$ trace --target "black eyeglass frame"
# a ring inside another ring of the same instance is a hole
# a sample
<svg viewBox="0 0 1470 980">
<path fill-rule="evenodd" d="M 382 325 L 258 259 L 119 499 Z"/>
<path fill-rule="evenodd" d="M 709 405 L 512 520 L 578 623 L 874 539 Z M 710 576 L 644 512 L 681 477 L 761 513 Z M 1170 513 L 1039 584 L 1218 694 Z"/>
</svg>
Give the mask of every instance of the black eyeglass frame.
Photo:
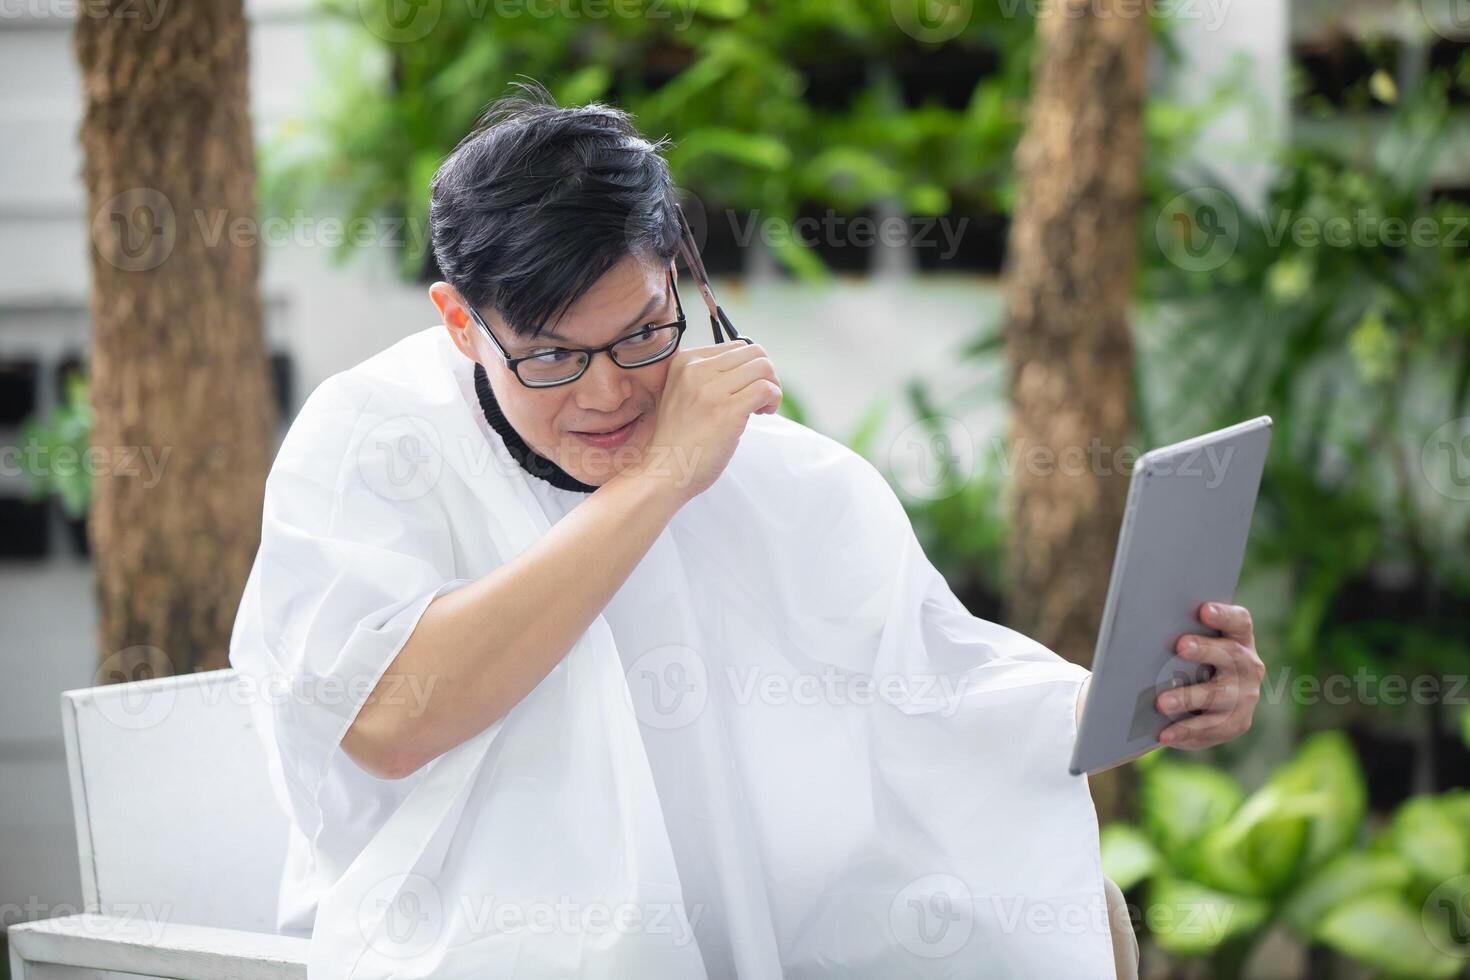
<svg viewBox="0 0 1470 980">
<path fill-rule="evenodd" d="M 524 386 L 534 388 L 547 388 L 571 383 L 583 376 L 597 353 L 606 352 L 617 366 L 630 370 L 656 363 L 673 355 L 678 349 L 688 324 L 674 275 L 671 269 L 666 277 L 674 296 L 678 316 L 676 320 L 658 325 L 653 329 L 677 328 L 675 339 L 668 349 L 651 358 L 630 365 L 619 362 L 610 350 L 638 335 L 632 334 L 595 348 L 555 347 L 556 352 L 586 354 L 579 371 L 567 378 L 549 382 L 531 382 L 521 375 L 518 364 L 546 355 L 548 351 L 512 358 L 473 306 L 466 305 L 472 318 L 489 339 L 506 365 Z M 675 205 L 681 232 L 679 248 L 709 310 L 713 335 L 717 344 L 730 340 L 740 340 L 747 344 L 755 343 L 750 337 L 740 335 L 716 300 L 702 262 L 693 244 L 693 235 L 681 207 Z M 728 332 L 728 338 L 721 335 Z"/>
<path fill-rule="evenodd" d="M 677 331 L 673 343 L 665 350 L 652 357 L 633 364 L 623 364 L 612 353 L 612 348 L 638 337 L 637 333 L 630 334 L 605 345 L 593 348 L 565 347 L 561 346 L 518 357 L 511 357 L 476 310 L 470 308 L 471 316 L 490 340 L 506 365 L 524 386 L 534 388 L 545 388 L 567 384 L 577 380 L 587 371 L 595 354 L 605 352 L 620 368 L 631 369 L 643 367 L 667 358 L 677 351 L 687 325 L 676 283 L 671 271 L 667 277 L 674 296 L 678 316 L 676 320 L 656 325 L 653 329 L 658 330 L 674 327 Z M 520 374 L 519 364 L 545 356 L 550 352 L 581 354 L 586 355 L 578 371 L 566 378 L 547 382 L 532 382 Z"/>
</svg>

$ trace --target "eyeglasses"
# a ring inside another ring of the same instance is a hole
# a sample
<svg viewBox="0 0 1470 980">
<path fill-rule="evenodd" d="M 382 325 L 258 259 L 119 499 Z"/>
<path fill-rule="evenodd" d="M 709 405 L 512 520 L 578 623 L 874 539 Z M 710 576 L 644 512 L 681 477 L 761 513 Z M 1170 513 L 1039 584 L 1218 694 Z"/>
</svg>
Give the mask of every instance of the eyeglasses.
<svg viewBox="0 0 1470 980">
<path fill-rule="evenodd" d="M 490 339 L 505 363 L 525 386 L 537 388 L 566 384 L 576 380 L 586 371 L 594 355 L 605 351 L 618 366 L 629 369 L 648 365 L 668 357 L 676 350 L 687 324 L 671 271 L 668 276 L 668 284 L 674 295 L 678 316 L 675 321 L 659 325 L 646 324 L 635 332 L 606 345 L 594 348 L 577 348 L 555 347 L 518 357 L 511 357 L 494 335 L 476 310 L 470 309 L 471 316 Z"/>
<path fill-rule="evenodd" d="M 502 359 L 523 385 L 536 389 L 572 383 L 583 375 L 595 354 L 605 352 L 620 367 L 629 369 L 646 366 L 671 356 L 677 349 L 687 324 L 672 269 L 667 276 L 669 287 L 673 294 L 678 314 L 677 320 L 660 325 L 646 324 L 636 332 L 603 346 L 594 348 L 550 348 L 520 357 L 511 357 L 476 310 L 469 306 L 470 315 L 489 339 Z M 717 344 L 725 341 L 721 331 L 728 333 L 728 339 L 753 343 L 752 339 L 740 335 L 716 301 L 703 265 L 693 244 L 693 236 L 681 208 L 676 205 L 681 234 L 679 248 L 710 311 L 712 330 Z"/>
</svg>

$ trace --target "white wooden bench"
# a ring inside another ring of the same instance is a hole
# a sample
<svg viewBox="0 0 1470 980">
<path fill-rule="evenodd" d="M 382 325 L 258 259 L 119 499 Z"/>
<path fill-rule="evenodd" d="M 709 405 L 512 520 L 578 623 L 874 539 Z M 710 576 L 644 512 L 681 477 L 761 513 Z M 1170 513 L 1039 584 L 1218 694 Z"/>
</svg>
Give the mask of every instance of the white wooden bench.
<svg viewBox="0 0 1470 980">
<path fill-rule="evenodd" d="M 197 980 L 305 978 L 308 940 L 274 934 L 278 887 L 285 855 L 287 822 L 274 797 L 244 691 L 230 669 L 64 692 L 61 704 L 86 913 L 12 925 L 8 930 L 12 980 L 99 980 L 138 976 Z"/>
</svg>

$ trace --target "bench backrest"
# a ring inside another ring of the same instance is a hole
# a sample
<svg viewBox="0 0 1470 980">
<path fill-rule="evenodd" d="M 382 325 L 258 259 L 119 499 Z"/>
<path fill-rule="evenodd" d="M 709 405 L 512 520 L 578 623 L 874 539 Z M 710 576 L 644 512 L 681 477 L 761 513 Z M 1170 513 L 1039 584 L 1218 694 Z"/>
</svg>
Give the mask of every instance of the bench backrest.
<svg viewBox="0 0 1470 980">
<path fill-rule="evenodd" d="M 274 933 L 278 887 L 285 856 L 287 822 L 273 795 L 249 708 L 232 668 L 69 691 L 62 694 L 62 713 L 86 908 L 208 926 Z"/>
</svg>

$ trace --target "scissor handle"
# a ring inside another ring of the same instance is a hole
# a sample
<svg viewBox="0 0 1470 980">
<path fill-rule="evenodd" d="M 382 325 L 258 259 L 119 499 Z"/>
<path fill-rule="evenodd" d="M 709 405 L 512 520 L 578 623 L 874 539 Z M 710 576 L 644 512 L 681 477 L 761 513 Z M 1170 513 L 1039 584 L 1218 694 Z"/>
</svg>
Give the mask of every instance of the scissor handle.
<svg viewBox="0 0 1470 980">
<path fill-rule="evenodd" d="M 739 334 L 721 307 L 715 306 L 715 313 L 711 314 L 712 330 L 718 344 L 726 340 L 740 340 L 749 345 L 755 342 L 750 338 Z M 724 338 L 727 333 L 728 337 Z"/>
</svg>

